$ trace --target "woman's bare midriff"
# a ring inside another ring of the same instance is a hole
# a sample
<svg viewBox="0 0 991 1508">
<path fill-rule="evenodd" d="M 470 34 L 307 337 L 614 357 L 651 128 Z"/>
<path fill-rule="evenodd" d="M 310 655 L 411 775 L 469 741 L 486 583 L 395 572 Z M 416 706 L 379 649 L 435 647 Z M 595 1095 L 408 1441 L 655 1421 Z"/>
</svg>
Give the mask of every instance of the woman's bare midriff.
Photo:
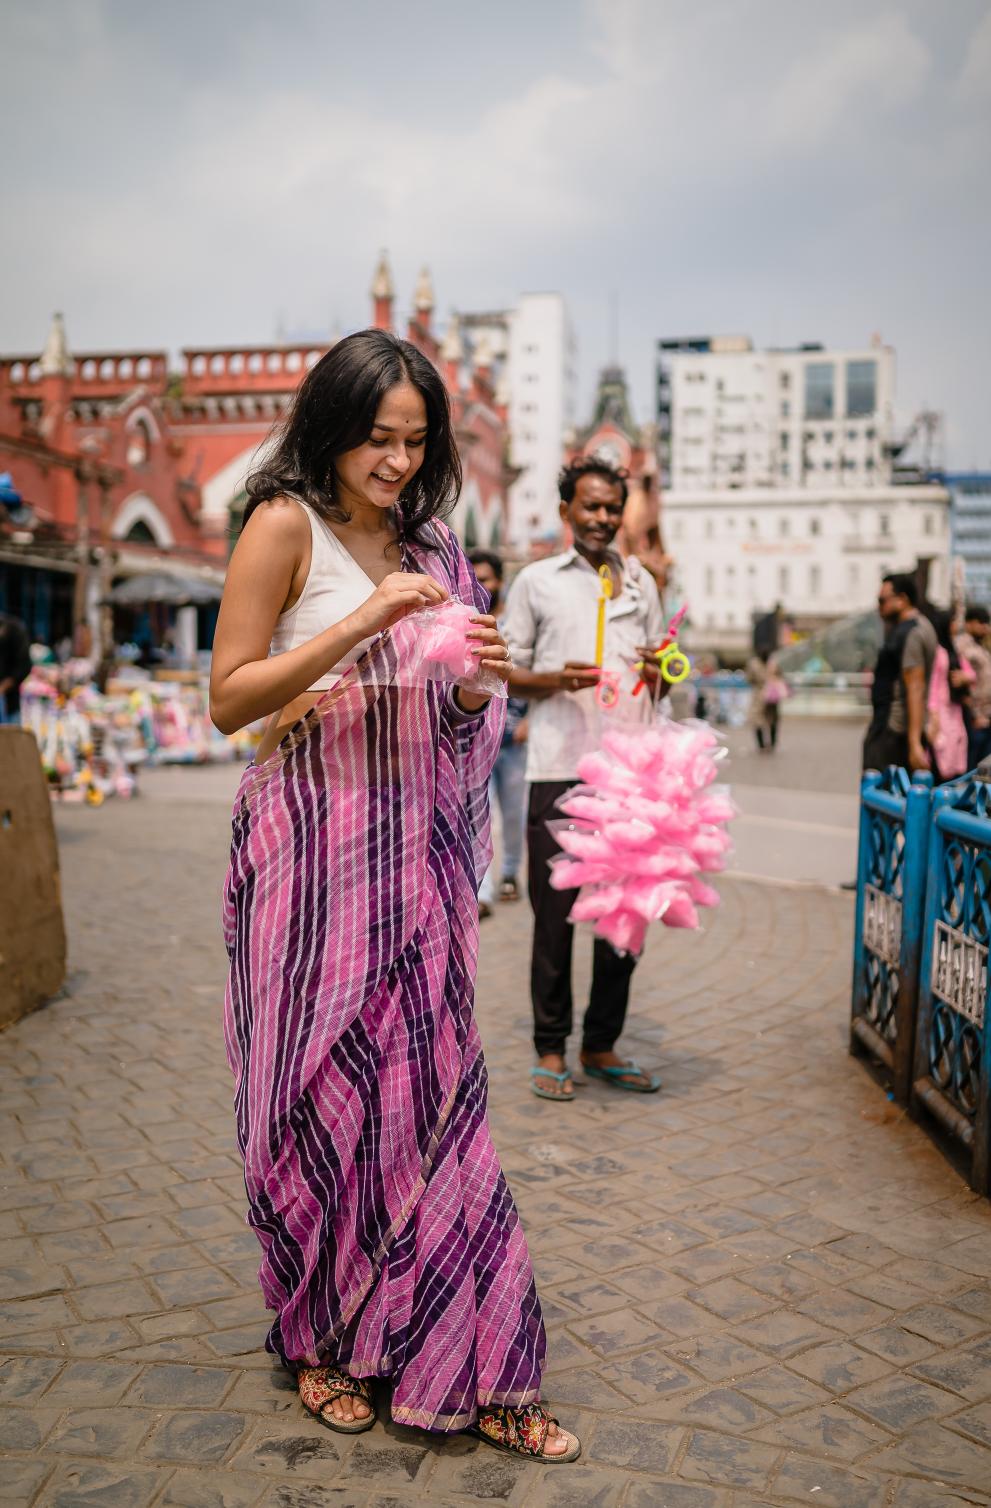
<svg viewBox="0 0 991 1508">
<path fill-rule="evenodd" d="M 272 754 L 290 727 L 306 715 L 320 699 L 323 693 L 310 691 L 296 698 L 271 717 L 268 723 L 255 755 L 255 762 L 260 763 Z"/>
</svg>

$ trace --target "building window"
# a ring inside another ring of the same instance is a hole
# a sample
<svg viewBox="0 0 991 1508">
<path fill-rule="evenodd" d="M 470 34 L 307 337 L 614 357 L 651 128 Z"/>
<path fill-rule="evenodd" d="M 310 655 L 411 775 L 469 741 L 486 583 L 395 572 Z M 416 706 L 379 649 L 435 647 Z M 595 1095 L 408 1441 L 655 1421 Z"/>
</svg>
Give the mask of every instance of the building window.
<svg viewBox="0 0 991 1508">
<path fill-rule="evenodd" d="M 811 536 L 819 536 L 821 531 L 820 519 L 814 517 L 809 520 L 809 532 Z"/>
<path fill-rule="evenodd" d="M 849 564 L 848 574 L 849 588 L 851 593 L 855 593 L 859 587 L 859 565 L 856 561 Z"/>
<path fill-rule="evenodd" d="M 824 430 L 822 437 L 823 441 L 827 446 L 833 444 L 834 434 L 832 430 Z"/>
<path fill-rule="evenodd" d="M 758 520 L 754 517 L 750 517 L 748 520 L 748 529 L 751 538 L 757 538 L 759 531 Z"/>
<path fill-rule="evenodd" d="M 923 525 L 924 523 L 924 533 L 927 535 L 932 535 L 934 531 L 933 526 L 933 516 L 928 513 L 924 515 Z"/>
<path fill-rule="evenodd" d="M 781 417 L 786 418 L 790 417 L 791 407 L 789 400 L 782 400 L 780 407 Z"/>
<path fill-rule="evenodd" d="M 782 450 L 788 450 L 790 439 L 790 434 L 786 431 L 782 431 L 780 434 L 780 445 Z"/>
<path fill-rule="evenodd" d="M 816 564 L 812 564 L 809 570 L 809 592 L 811 597 L 818 597 L 821 589 L 821 567 Z"/>
<path fill-rule="evenodd" d="M 877 364 L 874 360 L 848 361 L 846 368 L 846 412 L 849 417 L 861 417 L 875 413 L 876 407 L 876 380 Z"/>
<path fill-rule="evenodd" d="M 779 374 L 779 385 L 782 391 L 789 391 L 791 384 L 789 372 L 784 371 Z"/>
<path fill-rule="evenodd" d="M 890 534 L 890 519 L 889 515 L 883 513 L 879 515 L 879 532 L 882 537 L 888 537 Z"/>
<path fill-rule="evenodd" d="M 859 433 L 853 429 L 848 429 L 846 433 L 848 442 L 856 442 Z"/>
<path fill-rule="evenodd" d="M 725 571 L 725 592 L 727 596 L 731 596 L 735 594 L 736 575 L 734 566 L 728 565 Z"/>
<path fill-rule="evenodd" d="M 788 477 L 790 473 L 790 467 L 788 461 L 783 461 L 780 466 L 780 474 L 784 477 Z"/>
<path fill-rule="evenodd" d="M 780 593 L 783 595 L 788 593 L 790 589 L 790 575 L 788 566 L 782 564 L 778 570 L 778 584 Z"/>
<path fill-rule="evenodd" d="M 705 570 L 705 588 L 706 594 L 711 596 L 715 590 L 715 575 L 713 566 L 707 566 Z"/>
<path fill-rule="evenodd" d="M 706 519 L 705 524 L 705 537 L 709 539 L 713 538 L 714 531 L 714 527 L 712 519 Z"/>
<path fill-rule="evenodd" d="M 809 362 L 805 369 L 805 418 L 810 419 L 828 419 L 834 416 L 834 364 L 830 362 Z"/>
<path fill-rule="evenodd" d="M 779 518 L 778 529 L 779 537 L 786 538 L 790 535 L 790 520 L 786 517 Z"/>
</svg>

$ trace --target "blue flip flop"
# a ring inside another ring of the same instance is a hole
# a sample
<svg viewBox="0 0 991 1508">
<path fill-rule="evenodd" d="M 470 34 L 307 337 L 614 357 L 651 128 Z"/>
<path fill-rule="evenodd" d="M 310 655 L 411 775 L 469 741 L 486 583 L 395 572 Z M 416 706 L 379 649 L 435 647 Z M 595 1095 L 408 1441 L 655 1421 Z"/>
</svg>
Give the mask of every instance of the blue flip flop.
<svg viewBox="0 0 991 1508">
<path fill-rule="evenodd" d="M 582 1071 L 587 1077 L 600 1079 L 618 1089 L 630 1092 L 644 1094 L 657 1092 L 662 1088 L 661 1080 L 654 1074 L 649 1075 L 634 1062 L 618 1066 L 596 1067 L 582 1064 Z M 623 1075 L 638 1074 L 648 1082 L 644 1083 L 632 1082 Z"/>
<path fill-rule="evenodd" d="M 548 1090 L 540 1088 L 535 1081 L 538 1076 L 555 1080 L 559 1083 L 563 1083 L 572 1078 L 568 1069 L 561 1073 L 537 1066 L 530 1069 L 530 1075 L 532 1080 L 531 1089 L 535 1096 L 558 1103 L 572 1102 L 575 1097 L 573 1089 L 569 1094 L 556 1094 Z"/>
</svg>

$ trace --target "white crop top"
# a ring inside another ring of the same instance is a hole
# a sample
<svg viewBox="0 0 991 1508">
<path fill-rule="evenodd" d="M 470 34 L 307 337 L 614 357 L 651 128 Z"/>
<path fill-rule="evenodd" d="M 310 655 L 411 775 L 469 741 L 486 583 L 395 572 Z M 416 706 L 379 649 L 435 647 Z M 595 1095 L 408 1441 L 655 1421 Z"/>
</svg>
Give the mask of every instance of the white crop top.
<svg viewBox="0 0 991 1508">
<path fill-rule="evenodd" d="M 277 620 L 270 647 L 270 656 L 281 654 L 305 644 L 330 627 L 338 623 L 365 602 L 375 590 L 375 585 L 332 531 L 308 504 L 297 498 L 309 521 L 311 533 L 311 559 L 307 578 L 298 601 Z M 313 684 L 311 690 L 327 690 L 339 680 L 341 674 L 358 660 L 372 641 L 373 636 L 360 642 L 329 671 Z"/>
</svg>

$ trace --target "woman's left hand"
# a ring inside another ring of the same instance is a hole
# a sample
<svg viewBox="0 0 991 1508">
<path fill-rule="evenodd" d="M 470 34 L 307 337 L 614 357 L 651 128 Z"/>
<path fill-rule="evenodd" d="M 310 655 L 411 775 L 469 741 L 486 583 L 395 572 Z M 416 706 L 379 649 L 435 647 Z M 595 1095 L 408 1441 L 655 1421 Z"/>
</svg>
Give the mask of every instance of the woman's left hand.
<svg viewBox="0 0 991 1508">
<path fill-rule="evenodd" d="M 474 627 L 468 631 L 468 641 L 476 641 L 479 668 L 491 670 L 504 681 L 508 681 L 513 667 L 507 644 L 500 633 L 495 618 L 490 615 L 479 615 L 471 620 Z"/>
</svg>

